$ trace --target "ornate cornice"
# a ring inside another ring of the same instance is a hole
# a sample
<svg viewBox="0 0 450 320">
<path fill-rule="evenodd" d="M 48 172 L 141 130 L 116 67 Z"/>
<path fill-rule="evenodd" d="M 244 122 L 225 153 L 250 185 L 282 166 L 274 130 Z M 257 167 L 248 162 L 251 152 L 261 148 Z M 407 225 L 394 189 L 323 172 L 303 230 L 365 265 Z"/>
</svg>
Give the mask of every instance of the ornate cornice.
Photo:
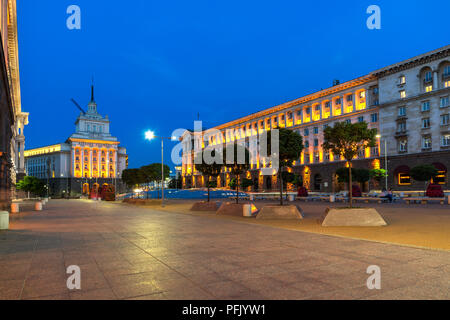
<svg viewBox="0 0 450 320">
<path fill-rule="evenodd" d="M 374 75 L 369 74 L 340 84 L 305 96 L 258 112 L 249 115 L 229 122 L 223 124 L 215 127 L 214 128 L 219 130 L 244 123 L 249 121 L 255 119 L 284 110 L 288 109 L 295 106 L 307 103 L 316 99 L 322 98 L 350 88 L 353 88 L 360 85 L 368 83 L 377 79 Z"/>
<path fill-rule="evenodd" d="M 436 60 L 444 58 L 450 56 L 450 45 L 445 46 L 427 53 L 411 58 L 395 64 L 390 65 L 386 67 L 373 71 L 371 74 L 379 78 L 395 73 L 399 72 L 425 64 L 429 63 Z"/>
</svg>

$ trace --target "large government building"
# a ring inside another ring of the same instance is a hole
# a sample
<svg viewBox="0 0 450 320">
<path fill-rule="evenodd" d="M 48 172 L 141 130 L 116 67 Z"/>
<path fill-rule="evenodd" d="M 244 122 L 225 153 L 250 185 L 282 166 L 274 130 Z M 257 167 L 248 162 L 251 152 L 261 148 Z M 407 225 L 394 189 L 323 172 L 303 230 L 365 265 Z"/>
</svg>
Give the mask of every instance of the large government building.
<svg viewBox="0 0 450 320">
<path fill-rule="evenodd" d="M 365 149 L 354 162 L 354 167 L 369 168 L 384 168 L 386 161 L 390 186 L 396 190 L 424 189 L 424 183 L 413 181 L 409 175 L 409 169 L 419 164 L 435 165 L 439 173 L 434 182 L 442 185 L 444 189 L 449 189 L 448 172 L 450 165 L 450 106 L 449 102 L 450 86 L 450 45 L 375 71 L 353 80 L 342 83 L 336 81 L 332 87 L 226 123 L 200 133 L 187 132 L 191 140 L 184 138 L 182 173 L 183 186 L 187 188 L 204 186 L 206 181 L 193 165 L 195 147 L 199 148 L 231 141 L 242 141 L 276 127 L 287 128 L 297 131 L 303 138 L 305 148 L 292 169 L 303 177 L 304 186 L 313 191 L 333 192 L 343 187 L 337 182 L 336 169 L 345 166 L 346 162 L 338 155 L 331 154 L 322 148 L 324 128 L 338 121 L 359 122 L 367 122 L 370 128 L 376 128 L 381 136 L 376 147 Z M 267 165 L 259 157 L 257 150 L 249 149 L 250 153 L 258 160 L 244 176 L 253 181 L 252 191 L 272 190 L 280 188 L 276 176 L 261 175 L 261 169 Z M 217 179 L 219 188 L 227 186 L 230 180 L 230 173 L 223 171 Z M 203 135 L 202 140 L 194 137 Z"/>
<path fill-rule="evenodd" d="M 128 161 L 125 148 L 119 146 L 120 142 L 110 132 L 110 122 L 108 115 L 104 117 L 98 113 L 96 103 L 94 99 L 94 89 L 92 85 L 91 90 L 91 100 L 88 105 L 88 112 L 81 112 L 75 123 L 77 130 L 63 143 L 38 148 L 25 151 L 25 163 L 27 175 L 37 177 L 41 179 L 48 179 L 50 194 L 59 195 L 63 193 L 70 194 L 86 194 L 92 189 L 107 184 L 114 185 L 118 191 L 122 190 L 121 176 L 122 172 L 127 166 Z"/>
<path fill-rule="evenodd" d="M 15 192 L 15 183 L 25 175 L 24 156 L 24 148 L 25 140 L 24 131 L 24 126 L 28 124 L 28 113 L 22 112 L 21 105 L 20 80 L 19 73 L 17 24 L 16 0 L 0 0 L 0 34 L 1 38 L 0 59 L 0 210 L 8 210 L 10 204 Z"/>
</svg>

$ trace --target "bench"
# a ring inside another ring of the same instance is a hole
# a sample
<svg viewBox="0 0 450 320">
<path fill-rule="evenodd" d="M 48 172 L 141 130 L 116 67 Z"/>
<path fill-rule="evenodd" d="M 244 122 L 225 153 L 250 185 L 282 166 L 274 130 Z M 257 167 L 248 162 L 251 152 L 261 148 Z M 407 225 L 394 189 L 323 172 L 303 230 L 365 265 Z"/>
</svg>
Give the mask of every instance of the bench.
<svg viewBox="0 0 450 320">
<path fill-rule="evenodd" d="M 379 203 L 388 202 L 389 200 L 388 198 L 378 197 L 353 197 L 353 201 L 357 202 L 360 201 L 364 201 L 365 203 L 369 203 L 371 201 L 375 201 Z"/>
<path fill-rule="evenodd" d="M 415 203 L 419 200 L 421 204 L 426 204 L 430 201 L 439 201 L 442 206 L 445 202 L 445 198 L 441 198 L 423 197 L 409 197 L 404 199 L 408 205 L 409 204 L 412 202 Z"/>
</svg>

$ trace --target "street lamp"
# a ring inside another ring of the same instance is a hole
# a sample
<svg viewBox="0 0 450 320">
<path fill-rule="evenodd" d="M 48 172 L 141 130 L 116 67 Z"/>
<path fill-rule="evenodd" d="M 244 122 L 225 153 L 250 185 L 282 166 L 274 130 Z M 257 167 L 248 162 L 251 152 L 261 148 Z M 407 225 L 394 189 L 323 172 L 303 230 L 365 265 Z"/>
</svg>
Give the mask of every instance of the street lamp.
<svg viewBox="0 0 450 320">
<path fill-rule="evenodd" d="M 167 140 L 175 141 L 177 137 L 168 137 L 156 136 L 153 131 L 149 130 L 148 129 L 145 133 L 145 139 L 149 141 L 153 140 L 155 138 L 160 138 L 161 140 L 161 171 L 162 175 L 161 179 L 162 197 L 162 207 L 164 207 L 164 155 L 163 157 L 164 149 L 164 139 L 169 139 Z"/>
<path fill-rule="evenodd" d="M 386 139 L 382 139 L 384 140 L 384 147 L 385 165 L 386 174 L 385 177 L 385 188 L 387 191 L 388 187 L 388 179 L 387 175 L 388 171 L 387 162 L 387 141 Z M 383 137 L 379 134 L 375 136 L 380 140 L 381 143 L 381 137 Z"/>
</svg>

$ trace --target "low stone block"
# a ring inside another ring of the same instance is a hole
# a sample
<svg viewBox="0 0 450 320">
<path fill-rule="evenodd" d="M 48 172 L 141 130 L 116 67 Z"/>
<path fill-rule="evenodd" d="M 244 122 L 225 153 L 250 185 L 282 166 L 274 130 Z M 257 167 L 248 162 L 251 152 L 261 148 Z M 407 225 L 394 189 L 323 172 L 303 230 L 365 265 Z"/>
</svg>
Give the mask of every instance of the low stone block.
<svg viewBox="0 0 450 320">
<path fill-rule="evenodd" d="M 219 208 L 216 212 L 216 214 L 224 215 L 239 216 L 243 217 L 244 204 L 240 203 L 236 204 L 237 203 L 228 202 L 224 202 Z"/>
<path fill-rule="evenodd" d="M 5 211 L 0 211 L 0 230 L 8 230 L 9 228 L 9 212 Z"/>
<path fill-rule="evenodd" d="M 325 212 L 326 216 L 324 218 L 322 222 L 322 226 L 383 226 L 387 225 L 386 221 L 382 217 L 375 208 L 327 208 Z"/>
<path fill-rule="evenodd" d="M 283 206 L 277 205 L 265 205 L 261 210 L 256 217 L 258 219 L 271 219 L 276 220 L 299 219 L 303 219 L 303 215 L 297 206 L 293 205 L 287 205 Z"/>
<path fill-rule="evenodd" d="M 190 209 L 192 211 L 216 211 L 219 207 L 219 203 L 214 201 L 207 202 L 205 201 L 198 201 L 200 202 L 195 202 Z"/>
</svg>

